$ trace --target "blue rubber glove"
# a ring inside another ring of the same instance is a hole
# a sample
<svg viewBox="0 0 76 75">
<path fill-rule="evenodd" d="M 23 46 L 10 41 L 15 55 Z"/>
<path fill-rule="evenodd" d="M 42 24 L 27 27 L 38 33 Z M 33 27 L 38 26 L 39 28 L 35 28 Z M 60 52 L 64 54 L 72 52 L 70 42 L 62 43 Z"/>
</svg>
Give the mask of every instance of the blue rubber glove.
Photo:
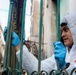
<svg viewBox="0 0 76 75">
<path fill-rule="evenodd" d="M 16 47 L 20 42 L 20 39 L 16 33 L 12 31 L 12 46 Z M 7 27 L 5 27 L 4 32 L 4 39 L 6 43 L 7 31 Z"/>
<path fill-rule="evenodd" d="M 66 50 L 62 42 L 58 41 L 60 42 L 55 42 L 54 45 L 54 52 L 55 58 L 56 60 L 58 59 L 60 63 L 60 67 L 61 69 L 65 67 L 66 65 L 65 59 L 66 55 Z M 56 61 L 57 65 L 59 63 Z"/>
</svg>

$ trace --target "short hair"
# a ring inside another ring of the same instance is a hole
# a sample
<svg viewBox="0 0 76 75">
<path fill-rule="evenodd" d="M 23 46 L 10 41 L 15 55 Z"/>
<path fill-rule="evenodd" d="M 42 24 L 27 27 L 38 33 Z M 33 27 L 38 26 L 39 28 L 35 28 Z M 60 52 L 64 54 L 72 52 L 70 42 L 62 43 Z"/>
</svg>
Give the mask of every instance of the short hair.
<svg viewBox="0 0 76 75">
<path fill-rule="evenodd" d="M 60 26 L 66 26 L 68 24 L 64 22 L 63 24 L 62 22 Z"/>
</svg>

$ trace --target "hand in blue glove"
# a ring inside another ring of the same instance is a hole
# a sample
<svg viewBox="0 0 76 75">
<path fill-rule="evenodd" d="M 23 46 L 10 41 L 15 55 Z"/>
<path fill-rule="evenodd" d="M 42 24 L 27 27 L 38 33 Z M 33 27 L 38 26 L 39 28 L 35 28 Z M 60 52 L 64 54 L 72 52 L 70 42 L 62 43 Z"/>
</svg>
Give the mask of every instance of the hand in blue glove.
<svg viewBox="0 0 76 75">
<path fill-rule="evenodd" d="M 66 65 L 65 59 L 66 55 L 66 50 L 62 42 L 58 41 L 60 42 L 55 42 L 54 45 L 54 52 L 55 58 L 56 60 L 58 59 L 60 63 L 60 67 L 61 69 L 65 67 Z M 56 61 L 57 65 L 59 63 Z"/>
<path fill-rule="evenodd" d="M 16 47 L 20 42 L 20 39 L 16 33 L 12 31 L 12 46 Z M 5 27 L 4 32 L 4 39 L 6 43 L 7 31 L 7 27 Z"/>
</svg>

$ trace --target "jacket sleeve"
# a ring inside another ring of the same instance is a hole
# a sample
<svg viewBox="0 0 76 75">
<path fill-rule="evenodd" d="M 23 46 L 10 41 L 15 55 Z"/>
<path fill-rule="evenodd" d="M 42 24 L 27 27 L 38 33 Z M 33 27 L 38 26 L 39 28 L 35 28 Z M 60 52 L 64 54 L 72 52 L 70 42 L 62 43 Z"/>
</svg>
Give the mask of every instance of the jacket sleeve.
<svg viewBox="0 0 76 75">
<path fill-rule="evenodd" d="M 23 69 L 24 69 L 29 73 L 27 74 L 31 75 L 32 72 L 37 71 L 38 71 L 38 61 L 36 57 L 28 51 L 27 47 L 25 46 L 23 46 L 23 52 L 22 65 Z M 46 71 L 49 75 L 52 69 L 53 70 L 55 66 L 55 63 L 52 57 L 49 58 L 42 61 L 41 62 L 41 70 Z M 16 55 L 19 61 L 20 58 L 20 51 L 18 51 L 17 53 L 16 51 Z"/>
</svg>

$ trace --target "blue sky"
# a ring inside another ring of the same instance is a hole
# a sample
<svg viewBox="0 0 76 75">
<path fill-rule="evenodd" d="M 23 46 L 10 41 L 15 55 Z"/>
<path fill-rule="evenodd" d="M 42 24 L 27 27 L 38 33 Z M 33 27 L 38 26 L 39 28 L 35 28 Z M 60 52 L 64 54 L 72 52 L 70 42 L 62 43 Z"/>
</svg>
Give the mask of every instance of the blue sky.
<svg viewBox="0 0 76 75">
<path fill-rule="evenodd" d="M 9 1 L 11 0 L 0 0 L 0 23 L 4 31 L 4 27 L 7 26 L 8 16 L 9 5 Z M 25 21 L 26 19 L 25 24 L 26 37 L 27 35 L 26 39 L 30 34 L 30 24 L 31 26 L 30 19 L 30 15 L 29 17 L 30 13 L 30 7 L 31 5 L 30 0 L 27 0 L 26 15 L 27 13 L 28 15 L 27 14 L 25 19 Z"/>
</svg>

